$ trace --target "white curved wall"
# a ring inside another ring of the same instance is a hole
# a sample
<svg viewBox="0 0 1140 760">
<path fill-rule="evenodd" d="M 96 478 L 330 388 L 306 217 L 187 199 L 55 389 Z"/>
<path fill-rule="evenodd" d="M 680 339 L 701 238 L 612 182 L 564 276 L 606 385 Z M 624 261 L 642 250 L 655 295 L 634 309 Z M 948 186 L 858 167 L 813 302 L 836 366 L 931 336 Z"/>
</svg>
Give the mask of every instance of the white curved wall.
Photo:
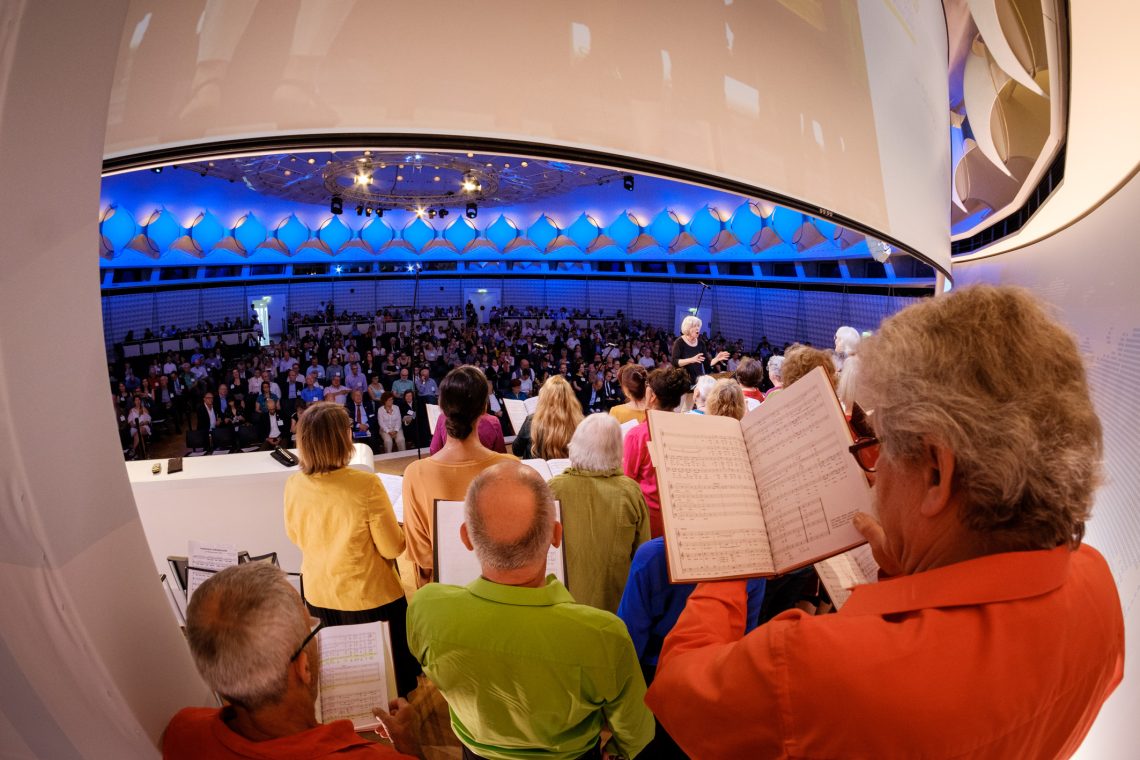
<svg viewBox="0 0 1140 760">
<path fill-rule="evenodd" d="M 1137 296 L 1140 268 L 1132 229 L 1140 203 L 1140 179 L 1134 178 L 1120 191 L 1073 226 L 1025 248 L 954 267 L 956 286 L 981 281 L 1027 286 L 1055 306 L 1061 319 L 1075 332 L 1086 359 L 1093 398 L 1104 426 L 1106 483 L 1099 489 L 1086 540 L 1105 555 L 1116 579 L 1125 614 L 1127 652 L 1124 683 L 1109 700 L 1078 755 L 1083 758 L 1112 760 L 1136 757 L 1140 727 L 1135 720 L 1140 713 L 1140 569 L 1140 356 L 1140 300 Z"/>
<path fill-rule="evenodd" d="M 949 140 L 945 22 L 940 3 L 851 2 L 585 2 L 535 3 L 518 0 L 472 3 L 414 2 L 388 3 L 306 0 L 287 4 L 242 0 L 205 0 L 204 4 L 132 0 L 119 50 L 106 147 L 109 157 L 203 141 L 314 132 L 442 134 L 542 143 L 635 157 L 748 183 L 850 217 L 916 248 L 946 270 L 949 266 Z"/>
<path fill-rule="evenodd" d="M 205 703 L 208 694 L 198 677 L 156 577 L 121 459 L 110 443 L 118 435 L 102 378 L 106 371 L 99 332 L 98 263 L 94 248 L 103 140 L 101 129 L 126 2 L 106 0 L 96 3 L 59 0 L 12 0 L 0 4 L 0 155 L 5 156 L 0 225 L 7 232 L 0 259 L 0 502 L 0 753 L 5 758 L 149 757 L 165 723 L 179 706 Z M 49 213 L 52 203 L 90 211 L 64 220 Z"/>
</svg>

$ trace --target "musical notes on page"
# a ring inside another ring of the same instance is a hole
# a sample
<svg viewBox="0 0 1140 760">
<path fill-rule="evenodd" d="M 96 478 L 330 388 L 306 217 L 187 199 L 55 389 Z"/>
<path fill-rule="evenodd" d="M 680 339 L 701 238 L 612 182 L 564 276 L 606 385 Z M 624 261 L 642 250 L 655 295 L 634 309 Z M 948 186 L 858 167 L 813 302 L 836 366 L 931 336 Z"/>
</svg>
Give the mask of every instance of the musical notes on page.
<svg viewBox="0 0 1140 760">
<path fill-rule="evenodd" d="M 777 569 L 793 567 L 817 556 L 834 552 L 859 543 L 862 539 L 851 523 L 854 512 L 871 510 L 870 492 L 863 473 L 847 449 L 850 437 L 826 375 L 820 370 L 812 372 L 768 401 L 757 411 L 746 415 L 741 426 L 771 542 L 773 559 Z"/>
<path fill-rule="evenodd" d="M 770 574 L 773 570 L 767 536 L 748 457 L 740 432 L 739 423 L 731 418 L 651 413 L 651 430 L 657 454 L 656 460 L 670 570 L 674 581 Z"/>
<path fill-rule="evenodd" d="M 379 723 L 372 713 L 373 707 L 386 707 L 388 703 L 388 680 L 387 676 L 385 650 L 387 643 L 381 623 L 327 627 L 318 634 L 320 657 L 320 700 L 321 720 L 326 723 L 341 719 L 351 719 L 357 731 L 375 728 Z"/>
</svg>

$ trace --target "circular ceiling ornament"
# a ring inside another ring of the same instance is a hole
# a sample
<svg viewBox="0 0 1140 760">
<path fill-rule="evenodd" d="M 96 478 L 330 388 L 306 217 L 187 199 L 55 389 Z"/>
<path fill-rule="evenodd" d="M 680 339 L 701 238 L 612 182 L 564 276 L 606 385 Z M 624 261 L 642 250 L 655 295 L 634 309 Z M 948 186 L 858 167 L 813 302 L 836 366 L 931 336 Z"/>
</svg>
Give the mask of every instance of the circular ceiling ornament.
<svg viewBox="0 0 1140 760">
<path fill-rule="evenodd" d="M 301 203 L 325 205 L 334 197 L 341 197 L 345 212 L 401 209 L 410 211 L 462 207 L 471 202 L 488 207 L 520 204 L 562 194 L 584 186 L 602 184 L 621 178 L 621 173 L 602 168 L 570 164 L 560 161 L 462 153 L 366 150 L 254 156 L 183 164 L 190 171 L 242 183 L 256 192 Z"/>
</svg>

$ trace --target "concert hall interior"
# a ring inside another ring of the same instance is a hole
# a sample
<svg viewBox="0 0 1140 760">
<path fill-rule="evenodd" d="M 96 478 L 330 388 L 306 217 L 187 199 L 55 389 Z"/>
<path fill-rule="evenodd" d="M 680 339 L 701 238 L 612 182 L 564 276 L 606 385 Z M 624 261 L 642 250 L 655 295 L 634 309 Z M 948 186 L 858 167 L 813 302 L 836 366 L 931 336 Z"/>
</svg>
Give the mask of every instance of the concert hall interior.
<svg viewBox="0 0 1140 760">
<path fill-rule="evenodd" d="M 656 473 L 650 491 L 636 472 L 663 466 L 665 442 L 631 465 L 628 442 L 643 425 L 603 426 L 691 408 L 737 418 L 793 391 L 778 370 L 785 358 L 822 357 L 854 437 L 867 442 L 853 398 L 856 347 L 896 313 L 957 298 L 974 285 L 1020 285 L 1074 336 L 1103 435 L 1103 468 L 1082 540 L 1103 555 L 1121 604 L 1126 648 L 1140 647 L 1140 311 L 1131 231 L 1140 202 L 1138 4 L 1042 0 L 793 0 L 572 4 L 217 0 L 13 0 L 0 7 L 0 153 L 4 158 L 0 292 L 1 585 L 7 610 L 0 620 L 0 756 L 16 758 L 155 757 L 168 722 L 184 706 L 218 704 L 186 643 L 186 606 L 168 559 L 200 541 L 268 555 L 294 578 L 303 568 L 291 498 L 316 454 L 302 452 L 302 471 L 273 460 L 275 446 L 295 450 L 305 404 L 333 400 L 346 409 L 354 448 L 342 470 L 374 474 L 399 521 L 398 603 L 448 587 L 431 581 L 452 566 L 402 519 L 441 481 L 448 454 L 476 440 L 527 461 L 547 480 L 562 471 L 623 469 L 643 517 L 634 546 L 662 532 Z M 1133 656 L 1085 736 L 1067 750 L 1082 758 L 1131 758 L 1140 735 L 1140 676 Z M 436 662 L 418 691 L 423 757 L 459 757 L 464 731 L 453 730 Z M 467 363 L 487 375 L 491 417 L 466 424 L 453 399 Z M 570 593 L 576 596 L 573 519 L 564 514 L 578 487 L 556 479 Z M 833 596 L 809 566 L 812 615 L 843 617 Z M 426 624 L 411 604 L 404 649 L 455 620 Z M 627 451 L 614 462 L 586 447 L 612 433 Z M 620 616 L 621 584 L 587 603 Z M 563 439 L 551 440 L 558 394 L 570 404 Z M 454 495 L 438 485 L 436 510 L 463 496 L 474 470 Z M 472 491 L 497 493 L 509 463 Z M 693 458 L 728 457 L 708 442 L 693 444 Z M 633 730 L 615 721 L 613 752 Z M 857 441 L 847 466 L 863 481 Z M 631 364 L 639 374 L 630 387 L 618 370 Z M 984 331 L 1005 335 L 1008 324 L 994 319 Z M 820 531 L 837 525 L 821 507 Z"/>
</svg>

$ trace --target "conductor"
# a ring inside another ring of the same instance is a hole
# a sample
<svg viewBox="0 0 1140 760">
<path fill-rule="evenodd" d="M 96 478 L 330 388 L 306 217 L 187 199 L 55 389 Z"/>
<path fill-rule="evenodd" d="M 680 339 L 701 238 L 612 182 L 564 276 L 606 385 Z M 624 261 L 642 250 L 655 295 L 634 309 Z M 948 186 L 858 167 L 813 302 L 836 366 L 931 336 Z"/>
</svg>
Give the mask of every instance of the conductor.
<svg viewBox="0 0 1140 760">
<path fill-rule="evenodd" d="M 700 337 L 702 322 L 698 317 L 691 315 L 683 319 L 681 325 L 681 336 L 676 339 L 672 346 L 671 361 L 675 367 L 684 369 L 688 372 L 691 383 L 695 383 L 700 376 L 711 373 L 713 367 L 726 361 L 730 356 L 729 352 L 721 351 L 708 360 L 710 352 L 707 342 Z"/>
</svg>

